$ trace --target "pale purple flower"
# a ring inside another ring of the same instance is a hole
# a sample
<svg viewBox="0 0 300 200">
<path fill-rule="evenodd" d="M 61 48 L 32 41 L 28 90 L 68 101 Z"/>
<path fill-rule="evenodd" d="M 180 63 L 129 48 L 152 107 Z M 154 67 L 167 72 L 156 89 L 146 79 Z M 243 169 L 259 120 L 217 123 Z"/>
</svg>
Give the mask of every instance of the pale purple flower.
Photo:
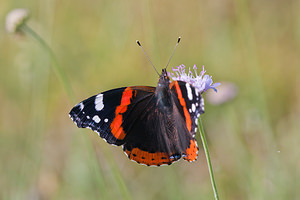
<svg viewBox="0 0 300 200">
<path fill-rule="evenodd" d="M 206 99 L 210 104 L 217 105 L 225 103 L 233 99 L 237 96 L 238 92 L 238 88 L 236 84 L 229 82 L 222 82 L 221 86 L 219 87 L 219 91 L 217 94 L 212 92 L 213 91 L 208 91 L 206 94 Z"/>
<path fill-rule="evenodd" d="M 173 72 L 169 73 L 168 71 L 168 75 L 175 81 L 183 81 L 191 84 L 192 85 L 202 93 L 208 90 L 209 89 L 213 89 L 216 93 L 217 91 L 216 87 L 220 85 L 220 83 L 213 83 L 212 77 L 208 75 L 205 75 L 205 70 L 203 65 L 203 69 L 198 76 L 197 72 L 197 68 L 195 64 L 193 67 L 194 73 L 189 69 L 191 68 L 188 69 L 188 73 L 186 72 L 186 68 L 183 64 L 178 66 L 177 67 L 177 68 L 172 67 Z"/>
</svg>

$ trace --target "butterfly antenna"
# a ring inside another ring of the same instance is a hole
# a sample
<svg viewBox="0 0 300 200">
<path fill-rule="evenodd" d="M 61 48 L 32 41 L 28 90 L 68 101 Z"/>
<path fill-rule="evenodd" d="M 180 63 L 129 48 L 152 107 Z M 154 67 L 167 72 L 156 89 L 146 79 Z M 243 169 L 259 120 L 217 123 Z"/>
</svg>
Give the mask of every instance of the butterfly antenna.
<svg viewBox="0 0 300 200">
<path fill-rule="evenodd" d="M 171 58 L 172 58 L 177 47 L 181 39 L 181 37 L 179 37 L 176 44 L 172 54 L 170 58 L 169 59 L 169 60 L 165 68 L 167 68 L 170 62 Z"/>
<path fill-rule="evenodd" d="M 139 47 L 141 47 L 142 50 L 149 61 L 154 69 L 159 76 L 159 73 L 158 72 L 151 61 L 147 55 L 145 51 L 138 40 L 136 40 L 136 44 L 137 43 Z"/>
</svg>

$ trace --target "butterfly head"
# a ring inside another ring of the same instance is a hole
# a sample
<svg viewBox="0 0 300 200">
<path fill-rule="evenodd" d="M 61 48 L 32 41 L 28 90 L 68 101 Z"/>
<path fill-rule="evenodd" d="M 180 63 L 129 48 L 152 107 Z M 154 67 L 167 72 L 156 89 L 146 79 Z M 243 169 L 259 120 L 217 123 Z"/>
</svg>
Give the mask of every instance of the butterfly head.
<svg viewBox="0 0 300 200">
<path fill-rule="evenodd" d="M 171 95 L 169 87 L 170 83 L 170 79 L 167 73 L 166 68 L 162 69 L 162 72 L 160 76 L 159 81 L 157 85 L 155 93 L 157 98 L 158 105 L 162 106 L 161 107 L 161 108 L 165 108 L 170 109 L 169 106 L 171 103 Z"/>
<path fill-rule="evenodd" d="M 165 84 L 169 85 L 170 81 L 170 79 L 166 70 L 166 68 L 162 69 L 162 72 L 160 76 L 159 83 L 160 84 Z"/>
</svg>

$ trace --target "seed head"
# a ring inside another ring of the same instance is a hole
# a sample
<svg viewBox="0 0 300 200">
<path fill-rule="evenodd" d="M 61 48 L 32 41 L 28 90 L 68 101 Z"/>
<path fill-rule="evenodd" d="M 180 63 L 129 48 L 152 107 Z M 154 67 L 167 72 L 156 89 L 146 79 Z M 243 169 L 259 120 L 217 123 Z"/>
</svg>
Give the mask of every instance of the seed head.
<svg viewBox="0 0 300 200">
<path fill-rule="evenodd" d="M 29 13 L 27 9 L 19 8 L 17 9 L 15 9 L 9 12 L 6 17 L 6 31 L 9 33 L 19 33 L 21 25 L 23 25 L 29 18 Z"/>
</svg>

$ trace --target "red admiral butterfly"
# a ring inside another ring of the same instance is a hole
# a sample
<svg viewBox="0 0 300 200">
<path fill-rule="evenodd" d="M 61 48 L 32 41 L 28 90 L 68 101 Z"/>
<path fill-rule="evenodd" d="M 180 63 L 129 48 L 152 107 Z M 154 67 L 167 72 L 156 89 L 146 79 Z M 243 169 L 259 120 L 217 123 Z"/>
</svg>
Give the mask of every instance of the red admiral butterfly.
<svg viewBox="0 0 300 200">
<path fill-rule="evenodd" d="M 178 160 L 182 157 L 187 161 L 191 162 L 196 160 L 198 152 L 198 148 L 197 143 L 194 137 L 197 129 L 197 121 L 200 114 L 204 113 L 204 102 L 200 91 L 190 84 L 183 81 L 175 81 L 171 82 L 165 67 L 160 75 L 157 87 L 143 86 L 124 87 L 107 91 L 91 97 L 79 103 L 70 111 L 69 116 L 79 128 L 89 128 L 99 134 L 107 143 L 119 146 L 123 144 L 123 149 L 128 158 L 140 164 L 159 166 L 165 164 L 169 165 Z"/>
</svg>

